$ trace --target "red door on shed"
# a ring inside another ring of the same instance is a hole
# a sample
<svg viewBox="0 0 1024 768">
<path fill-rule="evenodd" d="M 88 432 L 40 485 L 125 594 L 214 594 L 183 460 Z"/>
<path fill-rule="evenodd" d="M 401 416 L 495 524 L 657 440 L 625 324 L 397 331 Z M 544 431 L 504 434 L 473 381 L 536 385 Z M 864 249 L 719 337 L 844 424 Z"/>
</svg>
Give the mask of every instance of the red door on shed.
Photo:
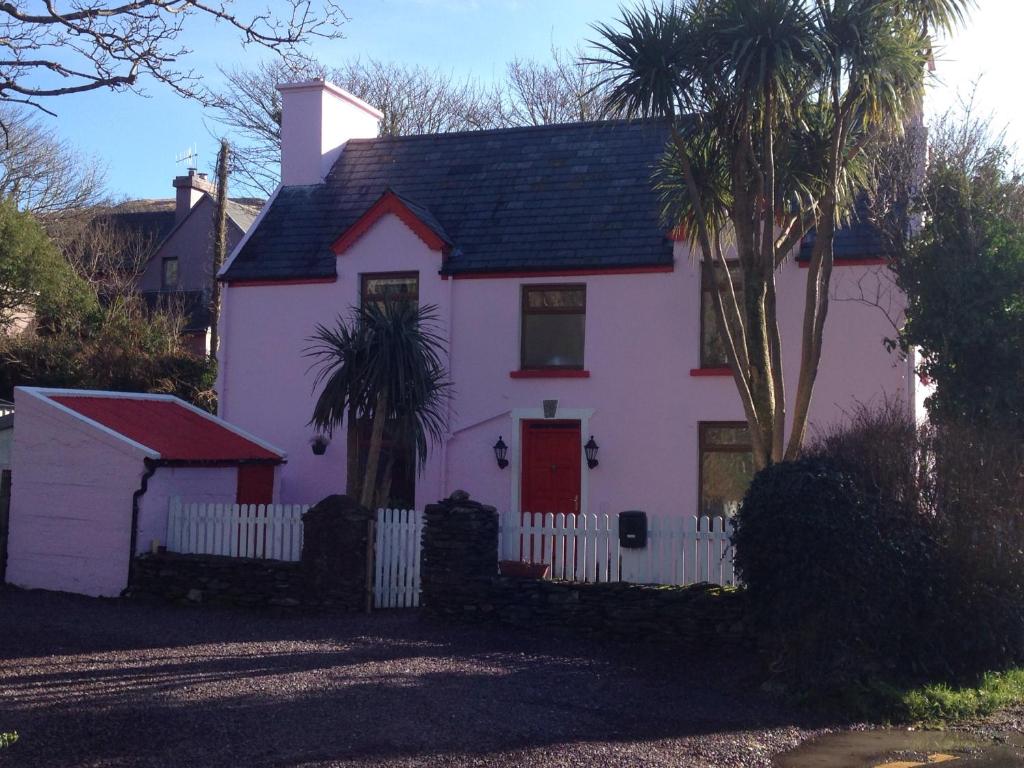
<svg viewBox="0 0 1024 768">
<path fill-rule="evenodd" d="M 267 464 L 244 464 L 238 466 L 236 504 L 271 504 L 273 497 L 274 475 L 274 465 Z"/>
<path fill-rule="evenodd" d="M 579 421 L 545 421 L 524 421 L 522 425 L 522 511 L 534 513 L 578 513 L 580 509 L 581 469 L 581 431 Z"/>
</svg>

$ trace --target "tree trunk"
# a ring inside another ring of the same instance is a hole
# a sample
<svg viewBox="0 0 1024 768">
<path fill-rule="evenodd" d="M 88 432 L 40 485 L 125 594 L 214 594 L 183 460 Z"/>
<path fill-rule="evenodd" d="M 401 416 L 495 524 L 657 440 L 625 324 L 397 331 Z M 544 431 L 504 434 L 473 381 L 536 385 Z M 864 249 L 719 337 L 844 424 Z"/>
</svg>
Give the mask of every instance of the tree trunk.
<svg viewBox="0 0 1024 768">
<path fill-rule="evenodd" d="M 345 493 L 351 498 L 356 499 L 360 498 L 362 485 L 359 464 L 359 432 L 358 411 L 355 405 L 349 405 L 347 420 L 346 447 L 346 478 Z"/>
<path fill-rule="evenodd" d="M 367 508 L 371 508 L 375 500 L 378 482 L 378 469 L 382 448 L 384 428 L 386 423 L 388 403 L 386 395 L 380 394 L 377 399 L 375 406 L 370 442 L 367 452 L 366 468 L 361 495 L 361 505 Z"/>
<path fill-rule="evenodd" d="M 220 308 L 220 286 L 218 274 L 227 256 L 227 218 L 228 164 L 230 149 L 228 141 L 222 138 L 218 155 L 216 174 L 217 191 L 215 216 L 211 286 L 209 309 L 210 321 L 210 358 L 217 360 L 219 341 L 218 329 Z"/>
</svg>

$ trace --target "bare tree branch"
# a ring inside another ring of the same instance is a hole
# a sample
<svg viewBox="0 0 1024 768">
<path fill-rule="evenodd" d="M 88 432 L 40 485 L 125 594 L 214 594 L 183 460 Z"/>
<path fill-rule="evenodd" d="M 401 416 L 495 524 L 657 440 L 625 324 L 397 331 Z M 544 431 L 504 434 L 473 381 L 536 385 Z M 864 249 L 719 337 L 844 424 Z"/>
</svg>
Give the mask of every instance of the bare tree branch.
<svg viewBox="0 0 1024 768">
<path fill-rule="evenodd" d="M 42 0 L 35 12 L 25 11 L 22 3 L 0 2 L 0 101 L 28 104 L 50 112 L 43 102 L 54 97 L 103 89 L 137 89 L 146 78 L 167 85 L 180 94 L 209 104 L 211 95 L 197 75 L 180 64 L 191 51 L 178 41 L 190 20 L 205 17 L 227 26 L 241 36 L 243 46 L 254 45 L 279 53 L 286 61 L 301 58 L 301 46 L 312 38 L 336 39 L 341 36 L 341 26 L 347 19 L 335 0 L 277 0 L 261 12 L 236 13 L 236 7 L 251 4 L 227 0 L 139 0 L 117 3 L 104 0 Z"/>
<path fill-rule="evenodd" d="M 66 141 L 21 110 L 7 106 L 0 108 L 0 124 L 6 127 L 7 135 L 6 142 L 0 143 L 0 199 L 12 201 L 20 210 L 31 212 L 38 217 L 46 217 L 59 212 L 88 208 L 103 203 L 104 169 L 96 159 L 82 155 Z"/>
</svg>

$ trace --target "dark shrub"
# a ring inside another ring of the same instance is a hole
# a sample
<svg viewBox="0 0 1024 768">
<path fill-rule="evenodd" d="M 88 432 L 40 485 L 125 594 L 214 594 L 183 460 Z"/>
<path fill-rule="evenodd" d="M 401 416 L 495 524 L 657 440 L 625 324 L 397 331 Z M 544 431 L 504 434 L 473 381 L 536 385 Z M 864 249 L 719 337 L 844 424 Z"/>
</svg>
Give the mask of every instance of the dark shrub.
<svg viewBox="0 0 1024 768">
<path fill-rule="evenodd" d="M 857 408 L 846 424 L 818 436 L 800 461 L 772 466 L 756 475 L 735 521 L 736 569 L 747 586 L 764 648 L 771 660 L 776 681 L 793 690 L 818 694 L 855 689 L 861 681 L 911 682 L 968 675 L 1024 661 L 1024 528 L 1020 505 L 1024 490 L 1024 446 L 1016 436 L 949 425 L 919 429 L 899 403 L 888 403 L 877 409 Z"/>
<path fill-rule="evenodd" d="M 922 505 L 932 520 L 941 558 L 944 617 L 937 636 L 943 656 L 953 670 L 970 672 L 1003 666 L 1024 660 L 1024 459 L 1024 444 L 1019 435 L 990 426 L 983 429 L 951 423 L 921 430 L 920 438 L 929 472 L 923 476 Z"/>
<path fill-rule="evenodd" d="M 793 689 L 841 686 L 860 677 L 885 673 L 900 666 L 905 650 L 903 623 L 915 621 L 916 604 L 914 583 L 923 568 L 924 550 L 913 530 L 887 519 L 877 504 L 858 487 L 854 477 L 826 458 L 812 457 L 772 466 L 756 475 L 735 521 L 734 547 L 737 570 L 748 590 L 757 623 L 777 681 Z"/>
</svg>

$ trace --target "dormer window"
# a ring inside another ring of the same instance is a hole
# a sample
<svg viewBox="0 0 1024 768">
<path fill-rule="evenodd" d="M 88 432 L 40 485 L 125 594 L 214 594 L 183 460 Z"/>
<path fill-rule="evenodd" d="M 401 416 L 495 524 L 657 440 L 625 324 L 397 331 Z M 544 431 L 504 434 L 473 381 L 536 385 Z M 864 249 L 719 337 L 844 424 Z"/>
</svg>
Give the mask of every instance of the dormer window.
<svg viewBox="0 0 1024 768">
<path fill-rule="evenodd" d="M 162 260 L 161 286 L 162 290 L 167 291 L 177 290 L 179 277 L 179 270 L 178 259 L 174 257 L 169 257 Z"/>
<path fill-rule="evenodd" d="M 584 366 L 584 347 L 586 296 L 586 285 L 531 285 L 522 287 L 521 366 L 522 370 L 582 370 Z"/>
</svg>

